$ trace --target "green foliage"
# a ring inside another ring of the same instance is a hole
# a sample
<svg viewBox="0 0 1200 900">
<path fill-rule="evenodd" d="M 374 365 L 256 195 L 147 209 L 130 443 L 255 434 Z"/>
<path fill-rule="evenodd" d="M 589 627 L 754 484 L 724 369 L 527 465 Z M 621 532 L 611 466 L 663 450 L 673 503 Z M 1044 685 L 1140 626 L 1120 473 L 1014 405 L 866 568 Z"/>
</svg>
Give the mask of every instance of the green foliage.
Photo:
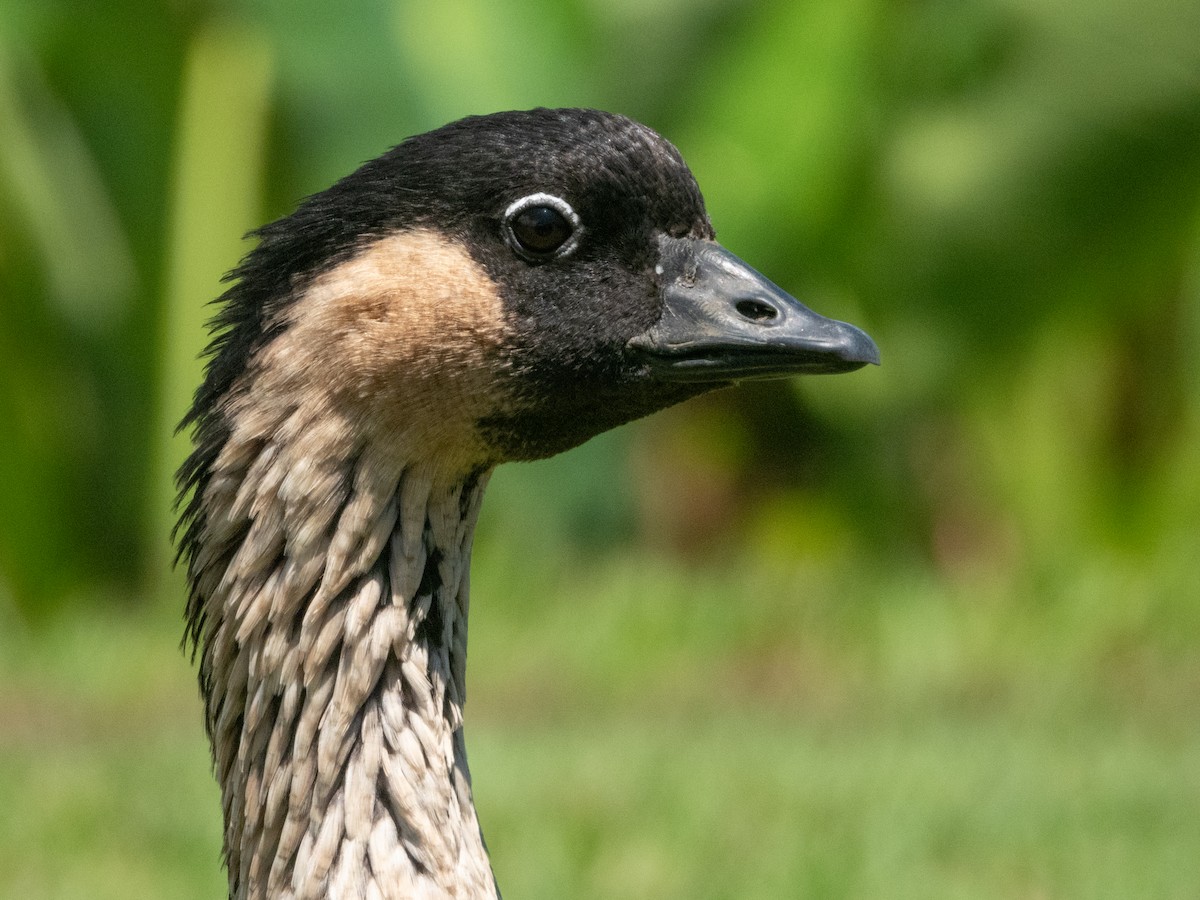
<svg viewBox="0 0 1200 900">
<path fill-rule="evenodd" d="M 675 139 L 694 166 L 725 241 L 817 308 L 866 324 L 885 348 L 883 370 L 762 390 L 752 401 L 781 413 L 750 425 L 738 449 L 696 472 L 736 487 L 710 530 L 733 553 L 742 535 L 795 552 L 807 541 L 836 557 L 870 545 L 883 562 L 924 558 L 948 576 L 982 568 L 1004 578 L 1060 567 L 1100 548 L 1144 553 L 1200 520 L 1200 475 L 1192 453 L 1200 416 L 1190 350 L 1200 338 L 1197 223 L 1200 206 L 1200 52 L 1191 38 L 1200 8 L 1180 3 L 982 0 L 897 7 L 877 1 L 602 3 L 327 4 L 251 2 L 176 7 L 122 0 L 93 22 L 61 3 L 10 4 L 0 36 L 0 211 L 0 286 L 5 302 L 0 341 L 0 414 L 10 426 L 0 454 L 0 593 L 28 620 L 100 590 L 159 595 L 168 558 L 170 475 L 187 441 L 167 437 L 197 379 L 206 302 L 241 251 L 240 234 L 404 136 L 466 113 L 537 104 L 606 105 L 645 119 Z M 579 491 L 535 503 L 546 526 L 542 540 L 610 547 L 653 529 L 654 516 L 696 517 L 686 498 L 704 486 L 677 479 L 681 496 L 674 511 L 644 509 L 635 490 L 594 524 Z M 621 458 L 653 444 L 663 426 L 652 424 L 561 464 L 562 482 L 621 481 Z M 715 401 L 728 422 L 748 414 L 744 391 Z M 650 485 L 666 476 L 642 451 L 638 477 Z M 814 509 L 819 528 L 779 511 L 792 504 Z M 532 491 L 538 472 L 501 475 Z"/>
</svg>

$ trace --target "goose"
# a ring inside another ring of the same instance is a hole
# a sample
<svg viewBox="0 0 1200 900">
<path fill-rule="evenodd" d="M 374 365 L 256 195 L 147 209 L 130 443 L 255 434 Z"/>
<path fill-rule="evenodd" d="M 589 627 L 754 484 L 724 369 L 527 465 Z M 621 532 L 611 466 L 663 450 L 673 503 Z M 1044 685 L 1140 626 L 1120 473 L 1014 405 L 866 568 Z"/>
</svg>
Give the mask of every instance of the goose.
<svg viewBox="0 0 1200 900">
<path fill-rule="evenodd" d="M 191 431 L 194 448 L 177 475 L 181 509 L 176 538 L 187 576 L 186 641 L 196 657 L 206 728 L 223 806 L 223 857 L 231 900 L 327 898 L 498 898 L 473 799 L 463 730 L 471 537 L 489 475 L 499 463 L 548 457 L 622 423 L 740 380 L 850 371 L 879 360 L 878 348 L 862 330 L 815 314 L 717 243 L 698 185 L 676 148 L 651 129 L 619 115 L 583 109 L 537 109 L 471 117 L 410 138 L 254 233 L 258 242 L 228 276 L 201 385 L 181 426 Z"/>
</svg>

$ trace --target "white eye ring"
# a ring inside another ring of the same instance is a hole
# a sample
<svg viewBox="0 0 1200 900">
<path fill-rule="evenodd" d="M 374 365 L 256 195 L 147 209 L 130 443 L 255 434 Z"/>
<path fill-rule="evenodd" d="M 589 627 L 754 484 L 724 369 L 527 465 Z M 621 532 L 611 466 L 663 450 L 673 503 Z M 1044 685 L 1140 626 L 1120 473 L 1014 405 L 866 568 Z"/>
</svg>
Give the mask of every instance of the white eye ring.
<svg viewBox="0 0 1200 900">
<path fill-rule="evenodd" d="M 555 251 L 545 258 L 556 259 L 572 253 L 578 245 L 584 229 L 580 218 L 568 202 L 557 196 L 542 192 L 538 192 L 518 199 L 511 203 L 504 211 L 505 237 L 511 248 L 520 255 L 527 258 L 531 255 L 516 239 L 511 226 L 512 220 L 525 209 L 536 206 L 546 206 L 554 209 L 562 215 L 571 226 L 571 235 Z"/>
</svg>

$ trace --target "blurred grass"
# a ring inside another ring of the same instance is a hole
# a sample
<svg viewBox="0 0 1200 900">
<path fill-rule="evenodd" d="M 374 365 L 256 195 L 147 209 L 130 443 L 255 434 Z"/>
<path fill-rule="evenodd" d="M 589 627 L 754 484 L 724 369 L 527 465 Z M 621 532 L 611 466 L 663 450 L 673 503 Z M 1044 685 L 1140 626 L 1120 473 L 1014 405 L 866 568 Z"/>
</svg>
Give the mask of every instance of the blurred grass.
<svg viewBox="0 0 1200 900">
<path fill-rule="evenodd" d="M 498 539 L 495 517 L 485 521 L 475 570 L 468 734 L 480 811 L 500 882 L 509 897 L 780 898 L 1188 898 L 1200 882 L 1200 662 L 1190 648 L 1200 621 L 1182 583 L 1106 565 L 1056 586 L 1053 605 L 1037 591 L 946 590 L 916 571 L 828 573 L 767 565 L 687 568 L 651 555 L 605 561 L 540 560 Z M 193 674 L 176 645 L 180 627 L 172 615 L 135 616 L 98 607 L 35 632 L 5 629 L 0 639 L 0 806 L 13 812 L 0 823 L 0 896 L 24 899 L 219 896 L 219 804 L 208 770 Z"/>
</svg>

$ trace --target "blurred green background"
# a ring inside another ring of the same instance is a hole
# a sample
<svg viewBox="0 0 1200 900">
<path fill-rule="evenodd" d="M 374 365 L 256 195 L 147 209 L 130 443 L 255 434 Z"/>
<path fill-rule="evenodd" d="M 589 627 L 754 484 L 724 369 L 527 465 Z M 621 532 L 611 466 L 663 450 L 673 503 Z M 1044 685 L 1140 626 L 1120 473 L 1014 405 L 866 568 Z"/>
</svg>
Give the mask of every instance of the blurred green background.
<svg viewBox="0 0 1200 900">
<path fill-rule="evenodd" d="M 219 816 L 190 663 L 180 649 L 182 588 L 170 571 L 171 475 L 187 443 L 170 435 L 199 379 L 207 303 L 246 246 L 240 236 L 407 136 L 466 114 L 538 105 L 592 105 L 632 115 L 674 140 L 697 173 L 722 242 L 821 312 L 864 325 L 883 348 L 882 369 L 725 391 L 614 432 L 556 460 L 500 470 L 484 508 L 475 563 L 469 730 L 480 813 L 502 887 L 511 898 L 1200 898 L 1200 4 L 1193 0 L 488 0 L 383 3 L 0 0 L 0 810 L 0 898 L 220 897 Z"/>
</svg>

